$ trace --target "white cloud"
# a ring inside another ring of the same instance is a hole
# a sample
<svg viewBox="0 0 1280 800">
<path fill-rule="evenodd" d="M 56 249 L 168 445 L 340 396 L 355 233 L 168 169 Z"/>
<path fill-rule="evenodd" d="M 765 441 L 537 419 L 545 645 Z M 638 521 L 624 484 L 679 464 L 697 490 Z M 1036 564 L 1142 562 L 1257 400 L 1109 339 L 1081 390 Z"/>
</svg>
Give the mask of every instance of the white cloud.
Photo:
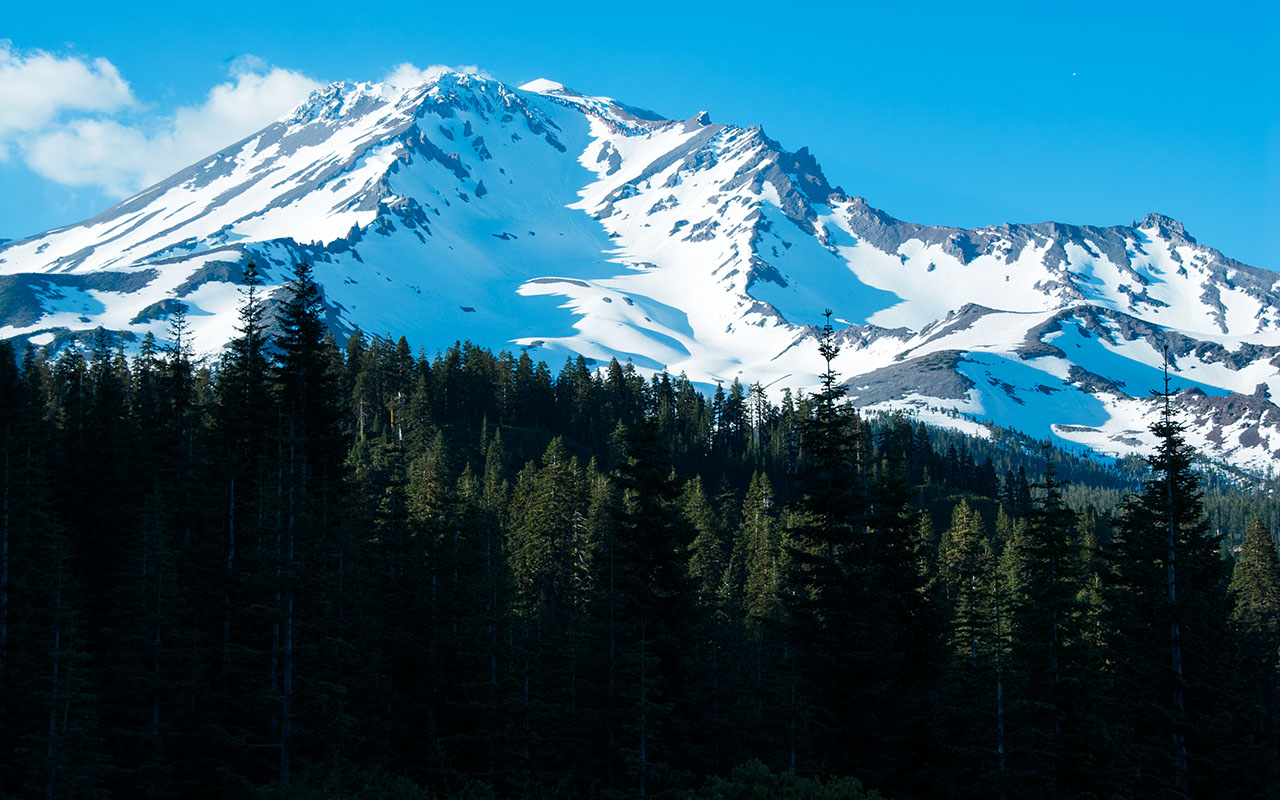
<svg viewBox="0 0 1280 800">
<path fill-rule="evenodd" d="M 169 156 L 167 164 L 157 167 L 150 177 L 154 180 L 164 176 L 255 132 L 285 115 L 322 84 L 296 71 L 273 68 L 269 70 L 244 71 L 235 76 L 234 82 L 215 86 L 200 106 L 180 108 L 173 117 L 170 129 L 155 138 Z"/>
<path fill-rule="evenodd" d="M 8 41 L 0 40 L 0 161 L 5 159 L 6 146 L 21 155 L 28 167 L 40 175 L 63 185 L 96 187 L 115 197 L 131 194 L 250 135 L 288 113 L 321 84 L 303 73 L 271 66 L 257 56 L 243 55 L 232 63 L 228 81 L 213 87 L 200 103 L 161 113 L 138 102 L 116 68 L 107 60 L 54 55 L 39 51 L 19 52 Z M 491 77 L 476 66 L 451 66 L 436 64 L 420 68 L 408 62 L 397 65 L 383 80 L 399 89 L 419 85 L 447 72 L 462 72 Z"/>
<path fill-rule="evenodd" d="M 129 125 L 113 119 L 83 118 L 43 129 L 25 139 L 22 147 L 28 166 L 46 178 L 68 185 L 96 186 L 113 195 L 130 194 L 251 134 L 288 113 L 321 84 L 306 75 L 281 68 L 270 68 L 255 57 L 242 57 L 233 66 L 231 81 L 213 87 L 199 105 L 180 107 L 171 114 L 155 116 Z"/>
<path fill-rule="evenodd" d="M 42 133 L 25 144 L 24 153 L 28 167 L 44 177 L 70 186 L 97 186 L 112 195 L 127 195 L 134 189 L 139 175 L 147 169 L 148 139 L 136 130 L 112 120 L 80 119 L 59 128 Z"/>
<path fill-rule="evenodd" d="M 408 62 L 397 65 L 382 81 L 396 88 L 409 88 L 433 80 L 442 74 L 451 72 L 476 74 L 486 78 L 493 77 L 475 65 L 455 66 L 436 64 L 420 68 Z"/>
<path fill-rule="evenodd" d="M 4 160 L 10 146 L 17 137 L 48 127 L 67 112 L 109 112 L 132 106 L 135 101 L 128 83 L 108 60 L 100 58 L 90 61 L 74 56 L 61 57 L 37 50 L 23 52 L 15 49 L 9 41 L 0 39 L 0 160 Z"/>
</svg>

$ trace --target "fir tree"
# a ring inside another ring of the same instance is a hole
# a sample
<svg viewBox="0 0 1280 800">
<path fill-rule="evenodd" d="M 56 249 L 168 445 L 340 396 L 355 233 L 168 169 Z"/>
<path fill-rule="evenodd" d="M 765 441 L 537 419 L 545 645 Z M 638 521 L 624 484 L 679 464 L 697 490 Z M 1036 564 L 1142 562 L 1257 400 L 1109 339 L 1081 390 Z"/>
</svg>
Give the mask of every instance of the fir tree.
<svg viewBox="0 0 1280 800">
<path fill-rule="evenodd" d="M 1249 524 L 1235 564 L 1229 590 L 1233 606 L 1230 621 L 1237 638 L 1237 664 L 1249 689 L 1249 705 L 1257 708 L 1258 734 L 1266 749 L 1264 757 L 1274 757 L 1277 751 L 1276 711 L 1277 697 L 1277 659 L 1280 652 L 1280 562 L 1272 536 L 1259 518 Z"/>
<path fill-rule="evenodd" d="M 998 584 L 996 558 L 980 514 L 962 500 L 954 509 L 951 524 L 942 537 L 938 579 L 951 616 L 947 641 L 952 661 L 944 687 L 946 747 L 950 754 L 951 783 L 960 790 L 959 796 L 987 795 L 1004 790 L 1007 772 L 1007 747 L 1005 703 L 1006 631 L 1004 600 L 1006 593 Z"/>
<path fill-rule="evenodd" d="M 1225 592 L 1227 572 L 1218 554 L 1218 538 L 1207 529 L 1198 478 L 1192 470 L 1192 451 L 1184 440 L 1185 425 L 1176 419 L 1166 370 L 1166 389 L 1157 395 L 1162 401 L 1161 417 L 1150 427 L 1157 440 L 1156 452 L 1147 459 L 1152 473 L 1140 493 L 1126 498 L 1115 532 L 1115 597 L 1111 603 L 1115 613 L 1116 690 L 1126 699 L 1115 707 L 1125 710 L 1130 762 L 1140 782 L 1183 797 L 1192 793 L 1194 785 L 1211 781 L 1213 744 L 1194 721 L 1211 719 L 1216 702 L 1211 682 L 1222 665 L 1217 663 L 1228 648 L 1221 639 L 1226 626 Z"/>
<path fill-rule="evenodd" d="M 859 574 L 866 544 L 857 537 L 864 532 L 865 500 L 857 461 L 859 425 L 853 410 L 842 401 L 845 393 L 832 364 L 839 351 L 828 310 L 818 349 L 826 363 L 821 390 L 814 398 L 812 415 L 803 419 L 801 467 L 798 479 L 803 498 L 789 535 L 793 540 L 790 615 L 803 683 L 797 723 L 806 733 L 810 763 L 818 769 L 847 768 L 857 756 L 849 737 L 858 732 L 855 718 L 865 686 L 859 674 L 871 655 L 865 650 L 867 618 L 858 613 L 863 610 L 859 588 L 865 576 Z"/>
<path fill-rule="evenodd" d="M 1008 625 L 1010 643 L 1009 684 L 1011 718 L 1010 755 L 1020 776 L 1021 792 L 1048 797 L 1062 796 L 1066 779 L 1061 773 L 1071 767 L 1063 732 L 1076 676 L 1068 648 L 1078 638 L 1073 627 L 1077 617 L 1074 605 L 1078 584 L 1075 559 L 1075 519 L 1063 502 L 1062 485 L 1058 482 L 1055 467 L 1046 450 L 1046 477 L 1032 487 L 1037 493 L 1024 521 L 1006 544 L 1001 565 L 1009 592 Z"/>
<path fill-rule="evenodd" d="M 573 752 L 567 743 L 576 738 L 576 685 L 581 631 L 584 627 L 589 544 L 586 520 L 587 495 L 585 477 L 576 459 L 569 456 L 562 439 L 553 439 L 542 456 L 541 469 L 530 465 L 523 469 L 514 487 L 507 550 L 513 580 L 515 624 L 520 636 L 517 657 L 524 719 L 520 751 L 526 770 L 563 768 L 559 761 Z M 536 730 L 541 732 L 537 746 L 532 741 Z"/>
<path fill-rule="evenodd" d="M 653 422 L 643 419 L 623 430 L 622 458 L 613 476 L 623 497 L 612 546 L 616 646 L 619 657 L 616 674 L 619 685 L 619 711 L 626 707 L 625 718 L 618 721 L 620 748 L 631 783 L 642 795 L 654 789 L 648 778 L 654 767 L 691 750 L 691 743 L 677 737 L 694 735 L 694 730 L 678 731 L 670 723 L 677 705 L 689 702 L 687 656 L 696 613 L 693 588 L 683 561 L 669 556 L 686 548 L 690 541 L 676 511 L 677 488 L 672 479 L 669 459 Z"/>
<path fill-rule="evenodd" d="M 281 785 L 288 784 L 298 713 L 298 669 L 300 657 L 317 671 L 304 677 L 309 682 L 319 680 L 324 653 L 322 636 L 335 608 L 332 590 L 320 591 L 328 582 L 315 583 L 333 570 L 341 542 L 335 535 L 344 456 L 337 405 L 336 380 L 324 319 L 322 297 L 308 264 L 295 265 L 287 296 L 277 313 L 279 360 L 274 377 L 281 413 L 277 444 L 279 454 L 277 528 L 277 629 L 274 646 L 273 685 L 279 698 L 277 737 L 279 752 L 278 775 Z M 325 702 L 319 690 L 322 685 L 327 692 L 334 684 L 327 681 L 305 695 L 313 710 L 319 712 Z M 301 643 L 299 638 L 312 631 L 317 635 Z"/>
</svg>

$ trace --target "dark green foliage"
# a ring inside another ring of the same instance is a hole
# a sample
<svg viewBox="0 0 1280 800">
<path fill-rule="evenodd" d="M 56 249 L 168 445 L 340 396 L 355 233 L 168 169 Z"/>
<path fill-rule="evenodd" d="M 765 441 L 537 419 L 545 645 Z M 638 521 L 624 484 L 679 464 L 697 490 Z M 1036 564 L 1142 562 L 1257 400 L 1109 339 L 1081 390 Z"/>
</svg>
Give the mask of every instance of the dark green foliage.
<svg viewBox="0 0 1280 800">
<path fill-rule="evenodd" d="M 1229 589 L 1233 604 L 1231 623 L 1241 634 L 1241 653 L 1243 657 L 1261 662 L 1273 662 L 1280 647 L 1280 563 L 1272 536 L 1260 519 L 1255 518 L 1247 528 L 1244 541 L 1237 555 L 1233 575 Z"/>
<path fill-rule="evenodd" d="M 802 498 L 790 526 L 792 572 L 787 577 L 790 632 L 799 677 L 793 723 L 800 732 L 796 742 L 799 763 L 812 770 L 847 769 L 860 756 L 852 737 L 867 730 L 854 720 L 864 712 L 860 699 L 848 690 L 875 655 L 867 649 L 870 619 L 862 599 L 867 541 L 864 478 L 859 469 L 861 423 L 853 409 L 841 401 L 845 391 L 831 365 L 839 350 L 828 318 L 819 349 L 827 363 L 820 393 L 815 397 L 813 414 L 801 422 L 802 445 L 798 483 Z"/>
<path fill-rule="evenodd" d="M 1036 495 L 1023 523 L 1004 544 L 1001 585 L 1005 592 L 1008 645 L 1006 677 L 1008 705 L 1007 743 L 1012 778 L 1007 782 L 1018 787 L 1018 793 L 1051 797 L 1062 796 L 1071 781 L 1075 759 L 1070 756 L 1068 745 L 1087 733 L 1072 729 L 1068 719 L 1073 691 L 1078 688 L 1072 643 L 1078 640 L 1076 602 L 1078 588 L 1076 526 L 1073 514 L 1064 505 L 1061 488 L 1050 460 L 1043 481 L 1033 485 Z"/>
<path fill-rule="evenodd" d="M 790 771 L 779 774 L 773 772 L 759 760 L 751 760 L 735 768 L 725 777 L 712 779 L 703 787 L 687 796 L 712 800 L 730 800 L 736 798 L 750 798 L 754 800 L 871 800 L 878 800 L 881 796 L 878 792 L 865 790 L 857 780 L 850 778 L 821 778 L 801 777 Z"/>
<path fill-rule="evenodd" d="M 962 499 L 953 512 L 950 525 L 942 535 L 937 572 L 937 596 L 949 616 L 946 638 L 949 662 L 941 683 L 941 710 L 942 744 L 954 768 L 949 780 L 959 796 L 991 795 L 1006 782 L 1005 754 L 1007 750 L 1002 702 L 1007 664 L 1007 603 L 998 581 L 996 555 L 980 514 Z"/>
<path fill-rule="evenodd" d="M 1210 736 L 1210 721 L 1226 713 L 1225 695 L 1214 687 L 1226 673 L 1231 649 L 1227 628 L 1227 566 L 1219 555 L 1219 538 L 1210 532 L 1204 516 L 1198 478 L 1191 468 L 1191 452 L 1183 437 L 1185 426 L 1176 419 L 1166 392 L 1164 415 L 1151 427 L 1159 443 L 1149 462 L 1152 472 L 1141 493 L 1127 497 L 1115 530 L 1112 611 L 1116 725 L 1125 733 L 1127 762 L 1137 782 L 1182 797 L 1212 786 L 1227 764 L 1209 756 L 1218 745 Z"/>
<path fill-rule="evenodd" d="M 681 524 L 677 506 L 678 489 L 655 424 L 644 418 L 619 432 L 620 459 L 613 476 L 622 501 L 610 537 L 610 652 L 615 653 L 611 679 L 613 690 L 610 737 L 619 744 L 616 785 L 645 793 L 652 790 L 650 774 L 655 764 L 668 762 L 673 753 L 691 753 L 696 748 L 694 728 L 682 729 L 679 722 L 688 720 L 682 712 L 695 700 L 691 633 L 697 629 L 696 585 L 680 555 L 692 544 L 688 528 Z"/>
<path fill-rule="evenodd" d="M 982 440 L 888 416 L 861 417 L 849 407 L 830 361 L 819 394 L 769 396 L 734 380 L 707 397 L 684 378 L 573 358 L 555 374 L 524 352 L 495 354 L 461 342 L 429 358 L 394 336 L 354 334 L 341 350 L 326 334 L 324 302 L 308 266 L 297 266 L 273 326 L 249 266 L 238 333 L 215 364 L 196 361 L 185 314 L 174 314 L 166 343 L 147 337 L 134 357 L 103 331 L 84 350 L 0 355 L 0 794 L 18 797 L 878 797 L 865 784 L 895 797 L 1258 797 L 1274 791 L 1280 566 L 1269 532 L 1275 501 L 1239 492 L 1211 473 L 1206 502 L 1171 408 L 1146 475 L 1128 463 L 1115 471 L 995 430 Z M 1240 545 L 1230 592 L 1219 540 Z M 1176 676 L 1169 632 L 1176 620 L 1183 674 Z M 834 359 L 838 335 L 826 328 L 821 353 Z M 1169 595 L 1169 554 L 1176 555 L 1176 600 Z M 1179 768 L 1175 733 L 1188 754 Z"/>
<path fill-rule="evenodd" d="M 1238 688 L 1240 716 L 1237 738 L 1242 763 L 1268 763 L 1280 744 L 1277 728 L 1278 676 L 1277 667 L 1280 662 L 1280 562 L 1272 536 L 1260 519 L 1255 518 L 1249 525 L 1237 557 L 1229 590 L 1233 607 L 1229 623 L 1236 636 L 1235 668 L 1240 681 Z M 1261 769 L 1253 774 L 1259 790 L 1275 777 L 1272 770 Z"/>
</svg>

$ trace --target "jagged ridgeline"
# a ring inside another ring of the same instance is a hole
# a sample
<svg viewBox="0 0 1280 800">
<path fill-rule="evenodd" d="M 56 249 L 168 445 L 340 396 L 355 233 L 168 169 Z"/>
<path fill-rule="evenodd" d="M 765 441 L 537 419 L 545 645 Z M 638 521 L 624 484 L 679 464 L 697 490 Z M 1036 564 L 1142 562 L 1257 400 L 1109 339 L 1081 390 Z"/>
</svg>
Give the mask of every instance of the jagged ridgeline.
<svg viewBox="0 0 1280 800">
<path fill-rule="evenodd" d="M 706 112 L 677 120 L 540 79 L 517 89 L 478 75 L 446 74 L 414 87 L 337 83 L 317 92 L 293 114 L 85 222 L 0 246 L 0 336 L 39 345 L 88 340 L 98 325 L 124 334 L 133 353 L 147 331 L 161 335 L 182 302 L 198 348 L 212 354 L 234 335 L 238 275 L 249 260 L 261 267 L 267 295 L 278 292 L 294 262 L 314 263 L 328 327 L 342 342 L 354 330 L 393 332 L 430 346 L 464 339 L 494 350 L 523 348 L 553 364 L 581 354 L 589 365 L 629 360 L 644 373 L 684 374 L 704 389 L 738 380 L 772 388 L 809 388 L 820 367 L 813 344 L 820 308 L 834 308 L 842 349 L 837 364 L 856 403 L 870 409 L 906 408 L 934 422 L 979 433 L 974 418 L 1106 454 L 1132 454 L 1155 445 L 1148 431 L 1166 347 L 1189 420 L 1188 440 L 1207 457 L 1262 474 L 1279 453 L 1277 273 L 1247 266 L 1195 241 L 1177 221 L 1153 213 L 1126 227 L 1017 223 L 969 230 L 901 222 L 831 183 L 806 148 L 790 152 L 758 128 L 713 122 Z"/>
<path fill-rule="evenodd" d="M 1119 472 L 1007 433 L 979 439 L 890 416 L 860 416 L 829 360 L 817 393 L 767 395 L 735 381 L 706 395 L 686 379 L 613 362 L 595 371 L 579 355 L 558 366 L 465 343 L 428 357 L 403 338 L 353 336 L 337 347 L 310 267 L 299 266 L 270 311 L 257 272 L 247 272 L 234 335 L 215 361 L 194 359 L 187 314 L 178 308 L 163 339 L 144 338 L 135 356 L 103 329 L 84 348 L 0 350 L 0 790 L 6 797 L 277 796 L 292 798 L 603 797 L 964 798 L 979 796 L 1265 796 L 1280 778 L 1275 720 L 1280 572 L 1275 550 L 1276 502 L 1263 494 L 1218 494 L 1218 521 L 1210 526 L 1175 402 L 1167 395 L 1148 462 Z M 838 358 L 837 332 L 822 328 L 822 354 Z"/>
</svg>

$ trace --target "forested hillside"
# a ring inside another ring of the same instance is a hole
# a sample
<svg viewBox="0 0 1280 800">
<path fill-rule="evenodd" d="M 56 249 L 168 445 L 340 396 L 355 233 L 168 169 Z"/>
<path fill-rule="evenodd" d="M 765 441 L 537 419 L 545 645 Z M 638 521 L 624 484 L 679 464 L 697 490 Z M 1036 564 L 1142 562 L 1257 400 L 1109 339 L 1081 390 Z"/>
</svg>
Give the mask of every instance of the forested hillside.
<svg viewBox="0 0 1280 800">
<path fill-rule="evenodd" d="M 182 312 L 164 342 L 146 340 L 136 358 L 106 332 L 88 349 L 45 353 L 0 345 L 3 466 L 0 514 L 0 795 L 19 797 L 401 798 L 430 797 L 1257 797 L 1274 795 L 1280 752 L 1276 729 L 1280 586 L 1274 499 L 1214 482 L 1207 502 L 1170 395 L 1147 464 L 1108 467 L 1002 435 L 977 441 L 894 417 L 860 418 L 830 367 L 816 395 L 770 397 L 735 382 L 706 398 L 687 379 L 571 360 L 559 368 L 462 344 L 429 357 L 401 338 L 352 336 L 344 351 L 326 336 L 319 291 L 307 266 L 297 266 L 287 299 L 271 312 L 249 267 L 238 332 L 216 363 L 197 363 Z M 829 365 L 837 350 L 829 326 L 821 344 Z"/>
</svg>

